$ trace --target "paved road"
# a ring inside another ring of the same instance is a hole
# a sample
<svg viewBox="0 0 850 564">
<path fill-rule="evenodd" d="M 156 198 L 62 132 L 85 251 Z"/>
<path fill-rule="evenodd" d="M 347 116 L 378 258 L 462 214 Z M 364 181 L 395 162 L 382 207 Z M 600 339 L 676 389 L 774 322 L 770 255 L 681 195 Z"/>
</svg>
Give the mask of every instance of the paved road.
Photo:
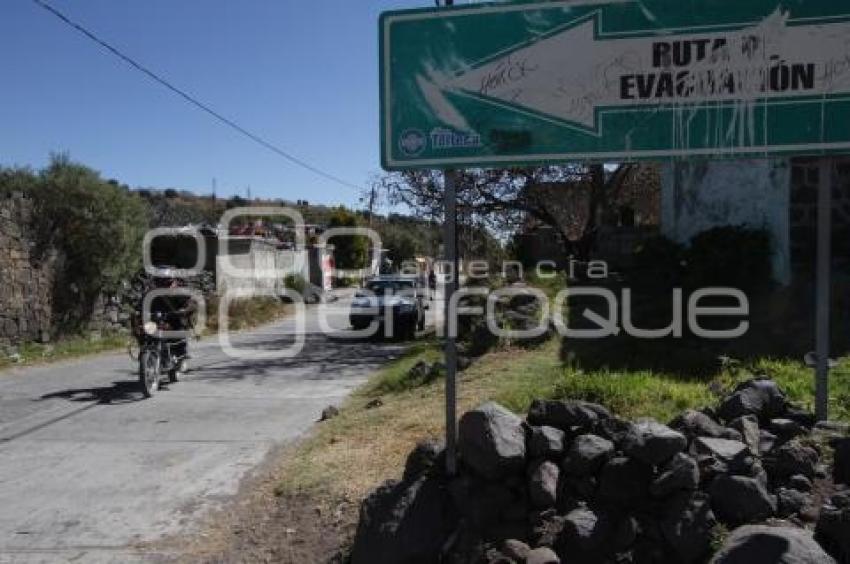
<svg viewBox="0 0 850 564">
<path fill-rule="evenodd" d="M 129 562 L 150 557 L 136 549 L 136 544 L 190 529 L 198 517 L 236 493 L 240 480 L 277 446 L 304 434 L 326 405 L 340 402 L 376 368 L 402 352 L 403 344 L 382 342 L 351 342 L 319 334 L 318 315 L 321 311 L 335 328 L 346 327 L 347 300 L 308 309 L 303 332 L 292 318 L 233 338 L 240 349 L 275 351 L 291 344 L 299 333 L 307 341 L 302 354 L 283 360 L 240 360 L 227 357 L 214 339 L 193 346 L 194 369 L 184 380 L 150 400 L 141 399 L 129 357 L 120 353 L 74 362 L 0 372 L 0 562 Z"/>
</svg>

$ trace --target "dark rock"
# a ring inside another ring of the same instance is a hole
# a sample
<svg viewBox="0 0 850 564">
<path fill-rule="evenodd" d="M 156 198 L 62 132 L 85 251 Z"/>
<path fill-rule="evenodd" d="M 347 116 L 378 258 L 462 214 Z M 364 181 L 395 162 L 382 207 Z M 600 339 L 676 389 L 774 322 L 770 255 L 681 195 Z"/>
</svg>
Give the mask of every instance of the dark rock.
<svg viewBox="0 0 850 564">
<path fill-rule="evenodd" d="M 616 457 L 607 462 L 603 467 L 600 474 L 598 496 L 602 499 L 610 503 L 627 507 L 631 506 L 645 500 L 648 495 L 649 486 L 653 476 L 652 467 L 638 460 L 624 457 Z"/>
<path fill-rule="evenodd" d="M 563 468 L 565 472 L 576 476 L 583 476 L 595 474 L 607 460 L 611 458 L 614 453 L 614 444 L 608 440 L 592 434 L 586 434 L 577 436 L 571 445 L 563 462 Z"/>
<path fill-rule="evenodd" d="M 758 479 L 741 476 L 719 475 L 712 483 L 710 487 L 711 505 L 717 517 L 725 523 L 733 525 L 738 525 L 752 522 L 768 518 L 776 513 L 776 500 L 768 492 L 762 483 Z"/>
<path fill-rule="evenodd" d="M 379 398 L 375 398 L 367 403 L 364 407 L 364 409 L 369 410 L 378 408 L 384 406 L 383 401 Z"/>
<path fill-rule="evenodd" d="M 660 524 L 661 533 L 676 558 L 671 560 L 685 564 L 704 561 L 711 549 L 711 530 L 717 523 L 707 498 L 702 495 L 683 494 L 675 498 L 665 506 Z"/>
<path fill-rule="evenodd" d="M 615 447 L 621 448 L 623 442 L 632 430 L 633 424 L 627 420 L 614 416 L 608 418 L 599 419 L 593 429 L 593 433 L 606 439 L 614 443 Z"/>
<path fill-rule="evenodd" d="M 515 564 L 515 560 L 509 557 L 500 551 L 494 548 L 489 548 L 485 553 L 481 564 Z"/>
<path fill-rule="evenodd" d="M 602 406 L 587 402 L 572 400 L 557 401 L 553 400 L 538 400 L 533 401 L 529 409 L 527 420 L 531 425 L 540 426 L 551 426 L 569 432 L 574 428 L 585 429 L 591 429 L 599 420 L 610 418 L 610 413 Z"/>
<path fill-rule="evenodd" d="M 530 473 L 528 490 L 531 503 L 536 507 L 541 508 L 546 508 L 554 506 L 557 500 L 558 486 L 560 471 L 557 465 L 550 461 L 543 461 L 535 466 Z"/>
<path fill-rule="evenodd" d="M 730 473 L 729 466 L 726 462 L 713 458 L 715 457 L 704 455 L 698 455 L 696 458 L 701 478 L 701 486 L 705 487 L 713 481 L 718 475 Z"/>
<path fill-rule="evenodd" d="M 563 496 L 568 503 L 576 499 L 583 500 L 589 500 L 594 498 L 598 487 L 598 479 L 593 476 L 577 476 L 568 474 L 564 474 L 563 483 L 564 481 L 564 489 Z"/>
<path fill-rule="evenodd" d="M 588 508 L 584 507 L 573 510 L 564 517 L 564 528 L 558 541 L 559 553 L 567 552 L 571 549 L 577 549 L 583 552 L 593 552 L 599 550 L 609 538 L 611 532 L 610 523 L 605 517 Z"/>
<path fill-rule="evenodd" d="M 770 419 L 783 416 L 786 412 L 787 402 L 786 396 L 775 382 L 769 379 L 758 378 L 750 380 L 737 386 L 734 392 L 725 399 L 718 408 L 718 416 L 726 422 L 730 422 L 739 417 L 747 415 L 754 415 L 761 421 L 766 421 Z"/>
<path fill-rule="evenodd" d="M 736 419 L 730 422 L 729 427 L 738 431 L 741 435 L 741 439 L 747 446 L 752 454 L 756 455 L 760 455 L 761 434 L 757 418 L 751 415 L 736 418 Z"/>
<path fill-rule="evenodd" d="M 339 415 L 339 409 L 336 407 L 331 405 L 323 409 L 319 421 L 321 422 L 329 420 Z"/>
<path fill-rule="evenodd" d="M 370 493 L 361 505 L 359 522 L 353 545 L 351 560 L 352 564 L 429 564 L 435 561 L 451 531 L 455 529 L 457 521 L 451 501 L 445 489 L 435 479 L 423 478 L 410 483 L 389 481 Z"/>
<path fill-rule="evenodd" d="M 815 414 L 798 406 L 787 406 L 784 417 L 793 421 L 810 430 L 814 427 L 817 421 Z"/>
<path fill-rule="evenodd" d="M 556 543 L 564 528 L 564 515 L 559 515 L 553 508 L 533 515 L 530 522 L 531 533 L 530 538 L 532 546 L 538 547 L 542 546 L 553 547 Z"/>
<path fill-rule="evenodd" d="M 844 438 L 833 441 L 832 445 L 834 449 L 834 457 L 833 478 L 835 483 L 840 484 L 845 484 L 850 485 L 850 438 Z"/>
<path fill-rule="evenodd" d="M 550 549 L 545 547 L 542 547 L 531 550 L 528 554 L 524 564 L 559 564 L 562 562 L 555 553 Z"/>
<path fill-rule="evenodd" d="M 763 429 L 760 430 L 759 449 L 759 455 L 764 456 L 772 451 L 779 444 L 778 437 L 772 433 Z"/>
<path fill-rule="evenodd" d="M 808 433 L 808 429 L 807 429 L 798 423 L 792 420 L 784 418 L 771 419 L 767 426 L 768 430 L 774 434 L 784 442 Z"/>
<path fill-rule="evenodd" d="M 789 478 L 788 483 L 789 487 L 796 490 L 801 492 L 808 493 L 812 491 L 814 486 L 811 480 L 805 476 L 797 474 L 799 475 L 794 475 Z"/>
<path fill-rule="evenodd" d="M 821 508 L 820 515 L 816 527 L 816 538 L 826 550 L 840 562 L 850 562 L 850 492 L 837 496 L 833 496 L 832 500 Z"/>
<path fill-rule="evenodd" d="M 685 453 L 679 453 L 672 458 L 665 466 L 660 469 L 661 473 L 652 483 L 650 487 L 650 493 L 656 497 L 665 497 L 675 492 L 682 490 L 696 490 L 700 482 L 700 472 L 696 461 Z"/>
<path fill-rule="evenodd" d="M 744 459 L 752 455 L 744 442 L 724 439 L 701 437 L 694 442 L 694 447 L 697 453 L 701 455 L 708 455 L 726 463 L 737 464 L 742 464 Z"/>
<path fill-rule="evenodd" d="M 524 492 L 516 492 L 511 503 L 506 507 L 502 508 L 500 515 L 501 519 L 505 521 L 520 521 L 527 522 L 528 513 L 532 510 L 530 502 Z M 521 538 L 525 538 L 525 533 L 516 536 Z"/>
<path fill-rule="evenodd" d="M 495 403 L 489 402 L 464 414 L 459 421 L 459 449 L 463 462 L 483 477 L 494 480 L 521 472 L 525 465 L 525 432 L 522 420 L 510 411 Z"/>
<path fill-rule="evenodd" d="M 777 481 L 784 481 L 794 475 L 803 475 L 811 480 L 815 478 L 819 457 L 817 451 L 813 448 L 796 441 L 792 441 L 775 449 L 771 454 L 770 460 L 766 460 L 768 473 Z"/>
<path fill-rule="evenodd" d="M 631 515 L 621 519 L 615 528 L 611 541 L 611 552 L 619 553 L 627 551 L 636 541 L 640 531 L 637 520 Z"/>
<path fill-rule="evenodd" d="M 712 559 L 710 564 L 835 564 L 835 560 L 825 553 L 807 530 L 791 527 L 773 527 L 762 525 L 747 525 L 739 528 L 732 532 Z"/>
<path fill-rule="evenodd" d="M 812 497 L 795 489 L 783 488 L 776 489 L 777 503 L 777 514 L 779 517 L 786 518 L 799 513 L 807 506 L 812 503 Z"/>
<path fill-rule="evenodd" d="M 548 426 L 541 427 L 531 427 L 528 440 L 528 453 L 530 458 L 539 458 L 558 459 L 562 457 L 564 452 L 565 433 L 559 429 Z"/>
<path fill-rule="evenodd" d="M 735 439 L 740 440 L 739 434 L 732 429 L 729 429 L 719 424 L 708 415 L 699 411 L 689 409 L 684 412 L 674 419 L 668 426 L 673 429 L 682 433 L 690 440 L 700 437 L 705 437 Z"/>
<path fill-rule="evenodd" d="M 454 505 L 461 511 L 466 522 L 477 531 L 491 531 L 497 527 L 507 513 L 514 507 L 523 504 L 523 499 L 516 495 L 516 491 L 510 488 L 502 482 L 487 482 L 467 476 L 462 476 L 452 481 L 450 489 Z"/>
<path fill-rule="evenodd" d="M 650 419 L 644 419 L 636 422 L 623 442 L 623 449 L 626 454 L 652 466 L 659 465 L 687 447 L 687 439 L 680 433 L 671 429 L 667 426 Z"/>
<path fill-rule="evenodd" d="M 747 459 L 747 462 L 753 463 L 747 468 L 741 470 L 744 470 L 738 474 L 754 478 L 761 482 L 763 486 L 768 487 L 769 481 L 768 475 L 763 466 L 761 461 L 757 459 Z"/>
<path fill-rule="evenodd" d="M 513 539 L 508 539 L 503 542 L 501 548 L 501 552 L 509 558 L 516 562 L 525 562 L 526 559 L 531 549 L 527 544 L 521 541 Z"/>
<path fill-rule="evenodd" d="M 409 481 L 417 479 L 424 473 L 432 469 L 440 458 L 443 452 L 443 442 L 433 439 L 419 442 L 407 457 L 403 477 L 403 481 Z"/>
<path fill-rule="evenodd" d="M 850 508 L 850 490 L 844 490 L 836 493 L 832 496 L 831 503 L 833 506 L 843 509 Z"/>
</svg>

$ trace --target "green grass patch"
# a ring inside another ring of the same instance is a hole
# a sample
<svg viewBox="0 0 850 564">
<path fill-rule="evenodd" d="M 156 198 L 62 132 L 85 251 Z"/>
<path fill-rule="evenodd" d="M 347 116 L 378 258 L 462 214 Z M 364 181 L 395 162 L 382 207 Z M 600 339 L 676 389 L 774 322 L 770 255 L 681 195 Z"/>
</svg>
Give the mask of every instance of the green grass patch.
<svg viewBox="0 0 850 564">
<path fill-rule="evenodd" d="M 495 388 L 494 399 L 517 412 L 525 412 L 534 398 L 575 399 L 599 403 L 621 416 L 628 418 L 651 417 L 666 422 L 685 409 L 713 406 L 739 383 L 754 376 L 763 374 L 776 380 L 793 402 L 813 411 L 815 387 L 813 371 L 801 362 L 775 359 L 760 359 L 743 366 L 739 365 L 727 366 L 704 378 L 649 370 L 614 370 L 604 369 L 585 371 L 579 366 L 563 365 L 557 358 L 557 344 L 553 342 L 538 350 L 524 351 L 494 368 Z M 830 415 L 832 419 L 850 421 L 850 358 L 844 358 L 830 374 Z"/>
<path fill-rule="evenodd" d="M 433 363 L 442 360 L 443 355 L 439 344 L 436 339 L 430 339 L 415 343 L 399 358 L 377 372 L 369 381 L 360 393 L 366 396 L 373 397 L 391 393 L 398 393 L 422 386 L 424 382 L 410 377 L 409 371 L 419 362 Z"/>
</svg>

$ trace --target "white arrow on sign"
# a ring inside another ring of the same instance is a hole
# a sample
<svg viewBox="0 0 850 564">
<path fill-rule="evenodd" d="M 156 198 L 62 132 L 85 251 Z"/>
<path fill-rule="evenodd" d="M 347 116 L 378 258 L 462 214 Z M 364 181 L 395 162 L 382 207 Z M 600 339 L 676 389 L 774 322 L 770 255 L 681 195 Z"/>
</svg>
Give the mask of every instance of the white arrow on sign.
<svg viewBox="0 0 850 564">
<path fill-rule="evenodd" d="M 850 22 L 804 24 L 789 21 L 787 13 L 778 11 L 758 24 L 749 24 L 732 31 L 704 32 L 681 30 L 653 31 L 654 35 L 642 37 L 608 38 L 597 36 L 600 14 L 595 12 L 541 39 L 521 45 L 445 80 L 440 86 L 445 90 L 557 121 L 599 132 L 596 117 L 599 108 L 634 106 L 691 105 L 712 101 L 749 103 L 793 97 L 809 97 L 850 93 Z"/>
</svg>

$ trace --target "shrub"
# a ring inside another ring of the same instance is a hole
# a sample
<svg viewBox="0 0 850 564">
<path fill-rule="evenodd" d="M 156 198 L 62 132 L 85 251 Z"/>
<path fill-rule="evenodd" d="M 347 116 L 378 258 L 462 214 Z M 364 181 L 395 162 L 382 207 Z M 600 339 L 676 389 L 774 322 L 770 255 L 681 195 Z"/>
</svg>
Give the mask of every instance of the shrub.
<svg viewBox="0 0 850 564">
<path fill-rule="evenodd" d="M 305 290 L 307 286 L 307 282 L 302 275 L 295 274 L 288 274 L 284 279 L 284 284 L 285 288 L 293 290 L 303 295 Z"/>
<path fill-rule="evenodd" d="M 347 288 L 354 287 L 358 285 L 358 280 L 354 278 L 350 277 L 335 277 L 333 280 L 333 288 Z"/>
</svg>

